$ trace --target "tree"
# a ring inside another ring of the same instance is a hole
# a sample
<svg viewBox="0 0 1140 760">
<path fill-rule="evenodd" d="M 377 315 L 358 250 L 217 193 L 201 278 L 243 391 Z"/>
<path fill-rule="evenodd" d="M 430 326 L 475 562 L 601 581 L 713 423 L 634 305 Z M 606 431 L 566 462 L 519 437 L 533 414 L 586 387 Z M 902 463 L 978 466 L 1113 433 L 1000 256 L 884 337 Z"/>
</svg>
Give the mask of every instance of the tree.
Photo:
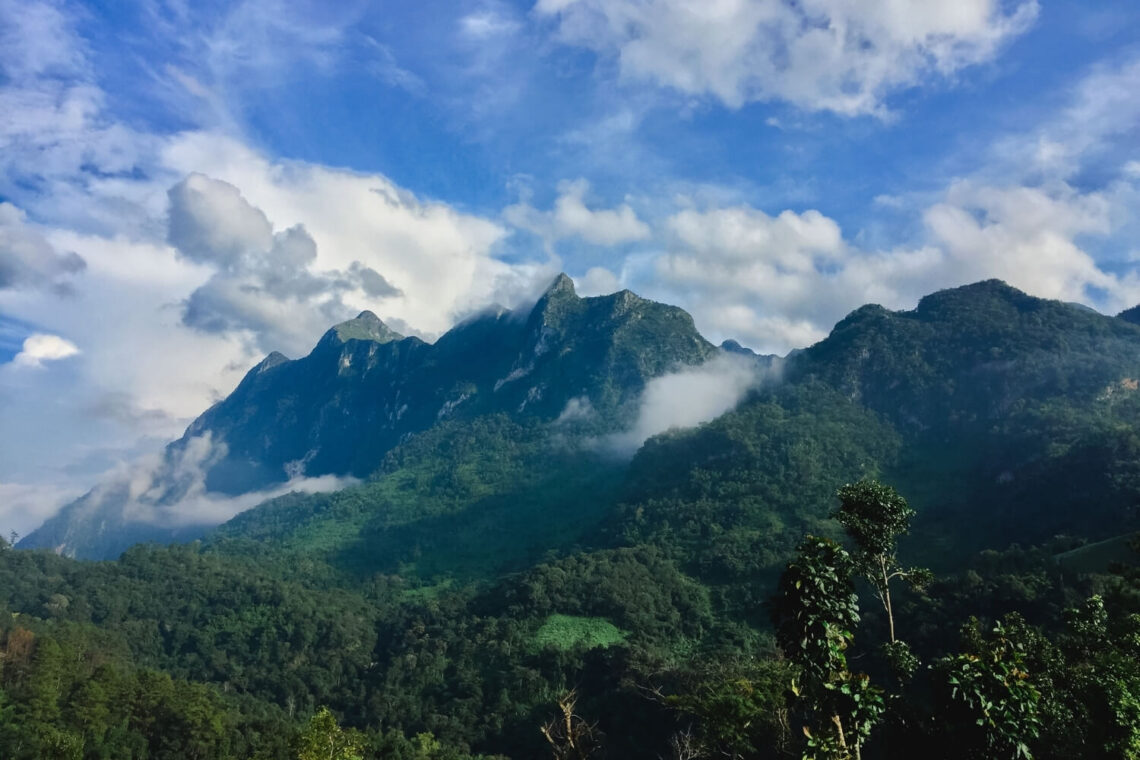
<svg viewBox="0 0 1140 760">
<path fill-rule="evenodd" d="M 575 713 L 577 694 L 574 689 L 558 699 L 558 707 L 561 715 L 551 720 L 540 729 L 545 739 L 551 745 L 554 760 L 587 760 L 595 755 L 600 748 L 600 736 L 595 723 L 591 724 Z"/>
<path fill-rule="evenodd" d="M 845 529 L 855 545 L 853 556 L 856 569 L 871 583 L 886 613 L 889 627 L 889 642 L 893 649 L 897 641 L 890 583 L 897 579 L 906 580 L 917 586 L 923 585 L 930 580 L 929 571 L 919 568 L 902 568 L 897 559 L 897 539 L 909 531 L 910 521 L 915 513 L 904 498 L 892 487 L 873 480 L 864 480 L 841 488 L 837 494 L 842 504 L 832 515 Z"/>
<path fill-rule="evenodd" d="M 988 760 L 1027 760 L 1031 759 L 1030 742 L 1037 738 L 1041 729 L 1039 706 L 1041 694 L 1027 669 L 1027 660 L 1034 643 L 1032 634 L 1018 615 L 1008 615 L 1003 621 L 995 624 L 987 637 L 977 620 L 973 620 L 963 629 L 964 653 L 943 657 L 934 663 L 936 695 L 939 700 L 938 717 L 957 749 L 955 756 Z"/>
<path fill-rule="evenodd" d="M 662 702 L 682 713 L 686 721 L 695 721 L 688 732 L 674 737 L 690 750 L 699 750 L 702 756 L 739 760 L 759 756 L 773 748 L 782 749 L 789 745 L 787 687 L 795 672 L 788 662 L 772 659 L 737 658 L 719 655 L 707 664 L 684 673 L 680 693 L 662 698 Z M 674 754 L 680 754 L 680 747 L 674 746 Z"/>
<path fill-rule="evenodd" d="M 812 714 L 803 730 L 808 740 L 808 751 L 803 757 L 842 760 L 860 757 L 862 746 L 884 711 L 881 691 L 872 685 L 868 676 L 850 672 L 845 653 L 854 638 L 853 630 L 859 621 L 858 603 L 852 579 L 855 564 L 849 553 L 830 539 L 808 536 L 781 577 L 773 612 L 778 641 L 786 656 L 800 671 L 800 678 L 792 684 L 793 695 L 806 701 Z"/>
<path fill-rule="evenodd" d="M 308 723 L 294 741 L 294 748 L 297 760 L 364 760 L 364 744 L 362 734 L 352 729 L 342 729 L 334 716 L 328 708 L 322 707 L 310 719 Z"/>
</svg>

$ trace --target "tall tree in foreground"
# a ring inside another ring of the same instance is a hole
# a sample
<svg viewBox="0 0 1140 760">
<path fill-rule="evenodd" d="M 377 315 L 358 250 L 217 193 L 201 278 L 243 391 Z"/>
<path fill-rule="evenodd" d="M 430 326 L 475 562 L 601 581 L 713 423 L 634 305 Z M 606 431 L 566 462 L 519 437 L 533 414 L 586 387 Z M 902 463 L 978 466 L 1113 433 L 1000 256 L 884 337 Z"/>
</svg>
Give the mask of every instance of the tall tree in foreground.
<svg viewBox="0 0 1140 760">
<path fill-rule="evenodd" d="M 872 479 L 843 486 L 837 493 L 841 505 L 832 515 L 844 528 L 854 544 L 853 559 L 855 569 L 869 581 L 886 614 L 888 625 L 888 639 L 883 648 L 885 657 L 900 683 L 908 682 L 920 663 L 906 642 L 898 639 L 891 590 L 893 581 L 905 581 L 915 588 L 921 588 L 931 581 L 931 572 L 923 568 L 905 568 L 897 559 L 898 538 L 909 532 L 910 522 L 915 513 L 904 498 L 892 487 Z"/>
<path fill-rule="evenodd" d="M 901 580 L 920 586 L 929 581 L 930 572 L 921 568 L 904 568 L 897 559 L 897 546 L 899 537 L 909 532 L 910 522 L 915 513 L 904 498 L 892 487 L 873 480 L 864 480 L 843 486 L 837 493 L 841 505 L 832 515 L 845 529 L 855 545 L 853 558 L 856 570 L 870 582 L 886 613 L 889 627 L 889 641 L 892 645 L 897 641 L 891 591 L 892 581 Z"/>
<path fill-rule="evenodd" d="M 884 710 L 882 692 L 871 684 L 868 676 L 849 671 L 845 653 L 854 638 L 853 631 L 859 620 L 858 604 L 852 580 L 855 565 L 849 553 L 838 544 L 828 539 L 808 536 L 781 577 L 773 612 L 778 641 L 787 658 L 800 669 L 800 677 L 793 683 L 792 692 L 808 706 L 809 716 L 803 730 L 808 742 L 804 760 L 848 760 L 861 758 L 861 749 Z"/>
</svg>

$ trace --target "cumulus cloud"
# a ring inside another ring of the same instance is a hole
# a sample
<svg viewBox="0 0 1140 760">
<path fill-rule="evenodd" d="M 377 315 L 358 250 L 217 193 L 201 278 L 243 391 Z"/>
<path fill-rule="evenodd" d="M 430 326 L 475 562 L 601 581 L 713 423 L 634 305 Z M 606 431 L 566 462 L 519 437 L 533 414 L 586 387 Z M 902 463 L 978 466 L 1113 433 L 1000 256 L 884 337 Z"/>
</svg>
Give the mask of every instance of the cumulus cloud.
<svg viewBox="0 0 1140 760">
<path fill-rule="evenodd" d="M 60 293 L 72 292 L 69 277 L 85 270 L 86 261 L 74 252 L 59 254 L 37 229 L 28 223 L 25 213 L 10 203 L 0 201 L 0 288 L 48 288 Z"/>
<path fill-rule="evenodd" d="M 646 239 L 652 232 L 627 203 L 612 209 L 590 209 L 585 200 L 590 184 L 583 179 L 564 181 L 559 184 L 559 194 L 550 211 L 540 211 L 525 201 L 509 206 L 503 210 L 503 218 L 513 226 L 533 232 L 549 243 L 568 238 L 577 238 L 596 245 L 613 245 Z"/>
<path fill-rule="evenodd" d="M 762 367 L 754 359 L 734 354 L 719 354 L 702 365 L 687 368 L 652 379 L 647 384 L 640 399 L 637 419 L 629 430 L 609 436 L 601 441 L 602 448 L 623 455 L 632 455 L 649 437 L 677 428 L 690 428 L 711 420 L 736 407 L 749 391 L 763 384 L 777 380 L 777 371 Z M 575 410 L 568 407 L 564 415 Z"/>
<path fill-rule="evenodd" d="M 736 337 L 761 350 L 783 352 L 821 339 L 835 322 L 862 303 L 875 302 L 891 308 L 909 308 L 923 295 L 934 290 L 996 277 L 1037 296 L 1090 303 L 1112 313 L 1140 300 L 1140 282 L 1134 274 L 1115 274 L 1100 266 L 1081 241 L 1109 235 L 1113 231 L 1111 199 L 1104 193 L 1079 191 L 1061 182 L 1046 187 L 996 186 L 966 180 L 953 183 L 939 200 L 924 209 L 925 245 L 884 251 L 865 250 L 844 240 L 839 225 L 814 210 L 798 214 L 786 211 L 775 218 L 750 208 L 682 210 L 666 221 L 673 236 L 665 252 L 650 258 L 650 268 L 642 277 L 655 280 L 664 291 L 681 292 L 701 328 L 715 337 Z"/>
<path fill-rule="evenodd" d="M 14 365 L 20 367 L 42 368 L 44 363 L 68 358 L 79 354 L 80 350 L 74 343 L 56 335 L 36 333 L 25 339 L 22 349 L 13 359 Z"/>
<path fill-rule="evenodd" d="M 330 274 L 325 284 L 336 287 L 341 279 L 350 281 L 354 289 L 343 296 L 352 313 L 368 307 L 384 319 L 395 318 L 414 326 L 419 334 L 438 335 L 467 313 L 493 300 L 511 307 L 521 291 L 529 292 L 536 265 L 529 261 L 507 263 L 495 258 L 495 248 L 508 232 L 503 226 L 479 216 L 463 213 L 444 203 L 419 198 L 381 175 L 359 173 L 294 162 L 271 162 L 238 141 L 196 132 L 181 136 L 168 145 L 162 159 L 166 165 L 233 185 L 249 205 L 262 212 L 276 229 L 300 226 L 316 246 L 317 259 L 305 268 L 312 275 Z M 379 303 L 366 297 L 364 287 L 380 288 L 388 297 Z M 378 273 L 398 295 L 364 272 L 365 266 Z M 309 303 L 326 304 L 328 299 L 315 297 Z"/>
<path fill-rule="evenodd" d="M 235 186 L 194 172 L 170 189 L 168 241 L 184 259 L 211 267 L 215 274 L 186 298 L 182 323 L 199 330 L 218 333 L 250 333 L 261 351 L 279 350 L 296 355 L 306 352 L 317 335 L 333 323 L 349 318 L 356 311 L 344 302 L 343 295 L 357 290 L 372 301 L 398 297 L 404 293 L 371 267 L 354 260 L 345 270 L 313 271 L 319 257 L 316 242 L 301 223 L 275 233 L 266 213 L 250 204 Z"/>
<path fill-rule="evenodd" d="M 949 4 L 921 0 L 849 2 L 845 0 L 718 0 L 702 3 L 674 0 L 538 0 L 534 13 L 554 20 L 562 41 L 592 49 L 615 61 L 623 78 L 648 81 L 690 95 L 711 95 L 733 109 L 753 101 L 781 100 L 810 111 L 829 111 L 844 115 L 883 114 L 888 95 L 934 76 L 947 77 L 968 66 L 992 59 L 1005 42 L 1029 29 L 1039 9 L 1035 0 L 1026 0 L 1011 8 L 997 0 L 961 0 Z"/>
<path fill-rule="evenodd" d="M 233 185 L 193 173 L 169 190 L 170 207 L 168 241 L 185 257 L 195 261 L 215 264 L 223 269 L 232 271 L 245 268 L 247 260 L 262 256 L 273 246 L 273 232 L 271 224 L 262 211 L 253 207 Z"/>
</svg>

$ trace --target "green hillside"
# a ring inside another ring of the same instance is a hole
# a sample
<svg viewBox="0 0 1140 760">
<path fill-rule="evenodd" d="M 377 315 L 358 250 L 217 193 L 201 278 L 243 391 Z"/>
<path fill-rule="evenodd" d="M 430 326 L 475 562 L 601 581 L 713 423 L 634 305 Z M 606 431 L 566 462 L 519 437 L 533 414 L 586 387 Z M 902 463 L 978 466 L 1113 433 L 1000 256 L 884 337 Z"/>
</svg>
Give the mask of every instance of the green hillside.
<svg viewBox="0 0 1140 760">
<path fill-rule="evenodd" d="M 422 428 L 381 428 L 392 444 L 371 449 L 359 483 L 336 493 L 282 496 L 251 509 L 190 544 L 134 546 L 115 561 L 81 562 L 40 551 L 0 550 L 0 757 L 296 757 L 302 737 L 339 731 L 376 758 L 552 757 L 541 729 L 575 693 L 575 712 L 612 758 L 668 758 L 682 740 L 700 757 L 776 758 L 820 752 L 829 715 L 859 715 L 867 735 L 862 757 L 1134 757 L 1140 742 L 1140 652 L 1134 651 L 1140 580 L 1129 539 L 1140 525 L 1140 327 L 988 282 L 934 294 L 909 313 L 864 306 L 842 321 L 826 340 L 783 361 L 780 383 L 757 384 L 734 409 L 703 425 L 650 437 L 630 460 L 605 444 L 636 417 L 640 393 L 655 376 L 715 355 L 682 312 L 624 295 L 580 300 L 559 280 L 525 319 L 483 314 L 444 337 L 420 367 L 467 384 L 457 414 L 436 414 L 456 386 L 436 386 Z M 834 517 L 839 488 L 870 477 L 894 485 L 916 513 L 880 561 L 911 577 L 914 565 L 933 569 L 934 580 L 912 589 L 897 581 L 888 607 L 856 541 Z M 250 441 L 263 412 L 279 423 L 283 396 L 267 378 L 299 366 L 272 358 L 209 416 L 241 408 Z M 374 385 L 350 372 L 305 403 L 351 410 Z M 362 343 L 363 315 L 336 356 L 414 348 L 392 335 Z M 595 414 L 563 419 L 568 401 L 585 395 Z M 322 426 L 322 436 L 346 430 L 345 452 L 366 426 Z M 521 378 L 543 393 L 495 394 Z M 895 623 L 905 645 L 883 648 Z M 789 639 L 794 620 L 816 621 Z"/>
</svg>

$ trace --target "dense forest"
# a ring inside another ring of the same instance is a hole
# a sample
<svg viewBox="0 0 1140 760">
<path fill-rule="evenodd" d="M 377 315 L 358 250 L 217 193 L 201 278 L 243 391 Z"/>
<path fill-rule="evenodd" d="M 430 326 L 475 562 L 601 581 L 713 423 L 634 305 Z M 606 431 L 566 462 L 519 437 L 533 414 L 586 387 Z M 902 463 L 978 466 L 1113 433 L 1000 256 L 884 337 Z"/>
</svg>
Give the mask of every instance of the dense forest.
<svg viewBox="0 0 1140 760">
<path fill-rule="evenodd" d="M 115 560 L 83 561 L 3 544 L 0 553 L 0 758 L 784 758 L 1140 758 L 1140 572 L 1134 536 L 1140 527 L 1140 327 L 989 282 L 928 296 L 910 313 L 865 306 L 839 324 L 828 339 L 781 362 L 780 381 L 756 385 L 734 409 L 702 425 L 652 436 L 629 461 L 597 444 L 616 429 L 608 419 L 547 416 L 481 406 L 402 436 L 354 486 L 331 494 L 290 494 L 264 503 L 188 544 L 132 546 Z M 629 421 L 610 372 L 591 385 L 605 392 L 595 406 Z M 674 344 L 638 335 L 621 344 L 624 366 L 647 366 L 630 347 Z"/>
</svg>

